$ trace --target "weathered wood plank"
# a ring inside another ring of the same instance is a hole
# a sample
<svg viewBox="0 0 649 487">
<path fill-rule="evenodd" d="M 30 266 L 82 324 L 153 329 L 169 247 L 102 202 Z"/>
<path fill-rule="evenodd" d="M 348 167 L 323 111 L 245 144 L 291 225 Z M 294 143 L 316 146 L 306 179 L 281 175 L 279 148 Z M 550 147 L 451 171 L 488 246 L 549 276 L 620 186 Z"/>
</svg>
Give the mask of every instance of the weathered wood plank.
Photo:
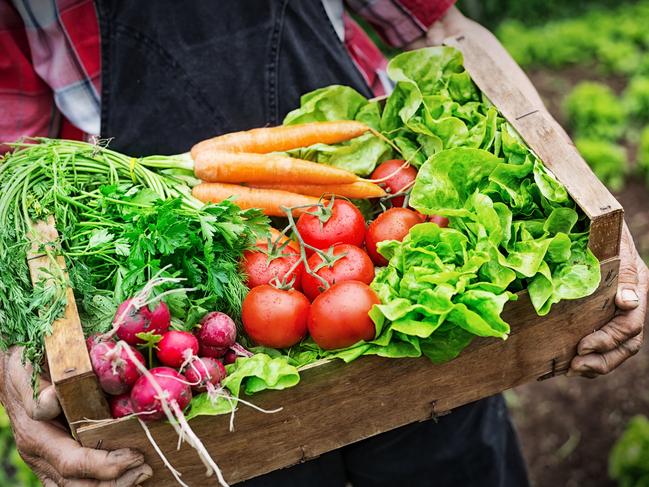
<svg viewBox="0 0 649 487">
<path fill-rule="evenodd" d="M 445 39 L 445 44 L 461 50 L 463 54 L 465 67 L 476 84 L 498 109 L 504 117 L 517 131 L 544 164 L 566 187 L 569 193 L 591 221 L 590 248 L 601 261 L 618 256 L 623 214 L 621 206 L 596 176 L 581 156 L 564 130 L 548 112 L 533 105 L 509 79 L 508 75 L 500 67 L 507 64 L 499 60 L 497 55 L 485 51 L 479 42 L 467 35 Z"/>
<path fill-rule="evenodd" d="M 602 282 L 596 293 L 578 301 L 565 301 L 555 306 L 550 314 L 544 317 L 537 316 L 526 294 L 506 308 L 504 316 L 512 325 L 512 334 L 506 342 L 493 339 L 478 339 L 454 361 L 436 366 L 425 358 L 392 360 L 378 357 L 364 357 L 348 365 L 335 361 L 303 371 L 301 384 L 283 391 L 269 391 L 253 396 L 252 401 L 265 408 L 284 407 L 282 411 L 272 415 L 262 414 L 242 406 L 237 413 L 234 434 L 228 431 L 228 416 L 194 418 L 191 424 L 221 467 L 228 481 L 234 483 L 303 461 L 348 444 L 412 422 L 426 420 L 456 407 L 530 381 L 548 378 L 565 372 L 581 338 L 606 323 L 613 316 L 619 259 L 614 259 L 602 264 Z M 126 445 L 143 450 L 156 475 L 145 485 L 172 486 L 173 481 L 148 443 L 138 423 L 132 419 L 113 422 L 104 426 L 92 425 L 79 429 L 79 437 L 84 445 L 111 449 Z M 205 482 L 204 470 L 193 451 L 185 446 L 175 452 L 176 439 L 173 430 L 163 423 L 151 424 L 152 433 L 164 451 L 183 475 L 183 480 L 191 484 Z"/>
<path fill-rule="evenodd" d="M 50 379 L 55 386 L 57 394 L 68 423 L 73 423 L 83 419 L 101 419 L 110 418 L 107 402 L 94 374 L 86 348 L 84 336 L 73 291 L 69 286 L 66 290 L 67 304 L 63 316 L 53 323 L 51 335 L 45 336 L 45 343 Z M 28 257 L 31 279 L 34 284 L 44 280 L 45 285 L 52 284 L 52 276 L 61 275 L 66 279 L 64 259 L 60 256 L 54 259 L 42 252 L 44 247 L 52 248 L 52 243 L 59 238 L 52 218 L 47 222 L 38 222 L 34 225 L 31 237 L 33 243 L 31 251 Z"/>
</svg>

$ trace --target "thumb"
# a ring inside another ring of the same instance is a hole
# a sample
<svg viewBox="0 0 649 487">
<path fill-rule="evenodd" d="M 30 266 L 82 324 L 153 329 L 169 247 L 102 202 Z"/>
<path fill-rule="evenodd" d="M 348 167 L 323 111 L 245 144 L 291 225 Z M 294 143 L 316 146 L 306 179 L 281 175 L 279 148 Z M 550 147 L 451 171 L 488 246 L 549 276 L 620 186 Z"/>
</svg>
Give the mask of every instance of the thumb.
<svg viewBox="0 0 649 487">
<path fill-rule="evenodd" d="M 621 248 L 621 257 L 617 291 L 615 303 L 618 308 L 625 311 L 634 309 L 639 305 L 638 282 L 638 269 L 637 264 L 638 258 L 632 238 L 625 224 L 622 235 Z"/>
<path fill-rule="evenodd" d="M 10 357 L 8 367 L 8 375 L 15 390 L 22 403 L 27 415 L 33 419 L 42 421 L 55 419 L 61 412 L 61 408 L 53 385 L 41 377 L 37 379 L 38 394 L 35 396 L 32 386 L 32 376 L 33 370 L 30 364 L 25 365 L 22 363 L 20 350 L 15 349 Z"/>
</svg>

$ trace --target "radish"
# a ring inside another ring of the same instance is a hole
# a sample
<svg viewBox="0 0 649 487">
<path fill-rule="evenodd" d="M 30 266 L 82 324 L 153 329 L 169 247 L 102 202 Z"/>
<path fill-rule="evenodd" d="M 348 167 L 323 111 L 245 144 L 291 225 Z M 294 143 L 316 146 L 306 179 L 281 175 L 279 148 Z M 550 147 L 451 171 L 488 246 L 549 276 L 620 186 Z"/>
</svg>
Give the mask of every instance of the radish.
<svg viewBox="0 0 649 487">
<path fill-rule="evenodd" d="M 208 390 L 208 384 L 217 387 L 227 374 L 224 365 L 218 360 L 211 357 L 200 357 L 190 362 L 184 373 L 187 379 L 192 385 L 192 389 L 197 392 L 203 392 Z"/>
<path fill-rule="evenodd" d="M 118 348 L 116 343 L 111 341 L 102 341 L 94 344 L 90 350 L 90 357 L 92 366 L 98 378 L 100 385 L 105 392 L 112 395 L 118 395 L 128 392 L 141 375 L 137 365 L 132 361 L 131 357 L 135 357 L 143 366 L 145 360 L 140 353 L 134 349 L 130 350 L 133 355 L 129 355 L 123 348 Z"/>
<path fill-rule="evenodd" d="M 112 417 L 117 419 L 134 413 L 132 406 L 129 393 L 125 393 L 117 396 L 111 396 L 109 400 L 110 409 Z"/>
<path fill-rule="evenodd" d="M 113 325 L 117 327 L 116 333 L 119 338 L 131 345 L 137 345 L 144 342 L 135 335 L 145 332 L 153 332 L 157 334 L 163 334 L 169 329 L 171 318 L 170 312 L 168 307 L 165 303 L 161 301 L 151 310 L 148 305 L 138 307 L 134 299 L 129 299 L 120 304 L 113 320 Z"/>
<path fill-rule="evenodd" d="M 234 350 L 230 349 L 225 353 L 225 354 L 223 358 L 223 363 L 226 365 L 230 364 L 235 363 L 238 355 L 237 354 Z"/>
<path fill-rule="evenodd" d="M 204 316 L 200 323 L 200 327 L 195 333 L 199 341 L 200 347 L 200 355 L 208 357 L 219 358 L 223 356 L 227 351 L 231 347 L 235 344 L 237 331 L 234 321 L 226 314 L 219 312 L 211 312 Z"/>
<path fill-rule="evenodd" d="M 199 343 L 197 338 L 192 333 L 181 331 L 172 330 L 165 333 L 160 341 L 157 345 L 157 349 L 156 354 L 160 362 L 164 365 L 175 368 L 180 368 L 184 362 L 189 360 L 199 352 Z"/>
<path fill-rule="evenodd" d="M 144 376 L 140 377 L 131 390 L 130 399 L 135 413 L 146 412 L 150 414 L 143 415 L 141 419 L 145 421 L 152 421 L 161 419 L 166 416 L 155 386 L 150 381 L 155 380 L 165 396 L 165 400 L 170 404 L 181 411 L 188 405 L 192 397 L 191 389 L 185 377 L 174 369 L 167 367 L 157 367 L 149 371 L 151 378 Z"/>
<path fill-rule="evenodd" d="M 96 333 L 91 335 L 86 338 L 86 342 L 87 350 L 90 351 L 93 346 L 98 343 L 102 341 L 104 341 L 102 337 L 104 336 L 100 333 Z"/>
</svg>

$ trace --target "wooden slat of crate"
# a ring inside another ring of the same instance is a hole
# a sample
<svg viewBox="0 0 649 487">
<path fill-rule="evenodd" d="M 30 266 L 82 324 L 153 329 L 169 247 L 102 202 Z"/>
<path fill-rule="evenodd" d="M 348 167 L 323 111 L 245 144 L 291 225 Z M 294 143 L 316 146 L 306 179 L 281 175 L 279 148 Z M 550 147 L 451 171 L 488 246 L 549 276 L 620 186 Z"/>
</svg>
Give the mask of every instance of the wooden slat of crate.
<svg viewBox="0 0 649 487">
<path fill-rule="evenodd" d="M 427 358 L 398 360 L 375 357 L 364 357 L 351 364 L 335 361 L 303 371 L 300 385 L 283 391 L 266 391 L 251 397 L 255 404 L 270 409 L 282 406 L 283 411 L 271 415 L 259 413 L 242 405 L 236 414 L 235 433 L 228 432 L 229 416 L 197 417 L 190 423 L 223 470 L 227 480 L 234 483 L 316 457 L 321 454 L 351 443 L 412 422 L 430 419 L 456 407 L 530 381 L 548 378 L 566 372 L 579 339 L 607 322 L 613 316 L 619 259 L 612 259 L 602 265 L 602 282 L 595 294 L 582 300 L 561 302 L 545 317 L 537 316 L 525 292 L 519 301 L 508 304 L 504 317 L 513 326 L 509 340 L 478 339 L 455 360 L 444 364 L 434 365 Z M 145 485 L 170 486 L 175 483 L 147 441 L 138 423 L 131 419 L 100 426 L 92 425 L 78 429 L 78 435 L 85 446 L 113 449 L 126 445 L 143 450 L 156 475 Z M 162 423 L 151 424 L 154 437 L 174 464 L 183 474 L 183 480 L 192 485 L 205 482 L 204 469 L 191 449 L 185 446 L 175 452 L 177 438 L 171 427 Z"/>
<path fill-rule="evenodd" d="M 96 376 L 93 371 L 86 348 L 84 336 L 72 288 L 66 288 L 67 304 L 64 315 L 52 324 L 52 334 L 45 337 L 45 344 L 50 380 L 55 386 L 56 392 L 64 414 L 74 434 L 76 428 L 75 422 L 85 419 L 100 419 L 111 418 L 104 393 L 100 389 Z M 59 239 L 52 217 L 47 221 L 37 222 L 32 228 L 31 234 L 32 248 L 28 257 L 28 261 L 32 283 L 44 282 L 46 286 L 52 277 L 65 272 L 65 264 L 62 256 L 54 259 L 42 252 L 44 246 L 52 249 L 52 243 Z"/>
</svg>

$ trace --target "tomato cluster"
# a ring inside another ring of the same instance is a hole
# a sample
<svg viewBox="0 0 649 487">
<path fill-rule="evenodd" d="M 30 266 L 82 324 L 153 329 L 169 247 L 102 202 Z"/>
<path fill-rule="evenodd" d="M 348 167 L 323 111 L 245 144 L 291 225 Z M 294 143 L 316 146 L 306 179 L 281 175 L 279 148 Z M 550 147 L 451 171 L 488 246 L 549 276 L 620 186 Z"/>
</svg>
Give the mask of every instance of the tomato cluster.
<svg viewBox="0 0 649 487">
<path fill-rule="evenodd" d="M 257 344 L 275 348 L 287 348 L 300 342 L 308 334 L 322 349 L 338 349 L 348 347 L 362 340 L 372 340 L 375 336 L 375 325 L 367 314 L 373 306 L 381 302 L 369 285 L 374 277 L 374 265 L 385 266 L 388 262 L 377 250 L 377 243 L 387 240 L 402 240 L 413 226 L 427 220 L 425 216 L 413 210 L 402 206 L 406 203 L 405 192 L 414 182 L 417 170 L 401 161 L 386 161 L 376 169 L 373 175 L 391 196 L 392 208 L 382 213 L 367 227 L 359 209 L 349 201 L 335 198 L 330 202 L 308 209 L 301 215 L 294 228 L 300 245 L 270 245 L 258 242 L 255 250 L 245 253 L 242 266 L 251 290 L 243 302 L 242 320 L 246 333 Z M 446 226 L 449 221 L 436 216 L 439 226 Z"/>
</svg>

